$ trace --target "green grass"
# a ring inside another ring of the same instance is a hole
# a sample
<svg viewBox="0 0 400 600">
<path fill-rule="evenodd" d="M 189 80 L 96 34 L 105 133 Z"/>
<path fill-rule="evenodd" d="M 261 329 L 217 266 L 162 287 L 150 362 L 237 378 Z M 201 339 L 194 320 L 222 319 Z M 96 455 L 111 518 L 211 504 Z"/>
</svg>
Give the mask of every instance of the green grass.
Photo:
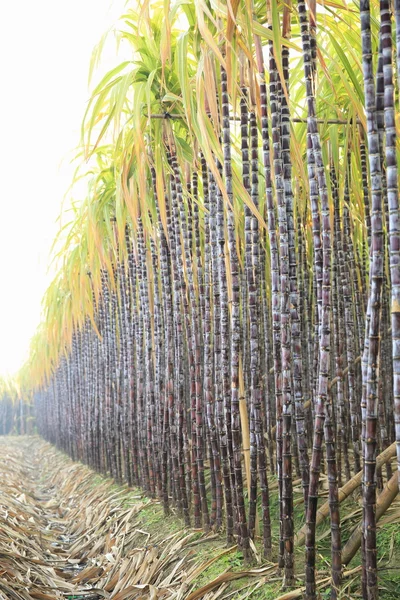
<svg viewBox="0 0 400 600">
<path fill-rule="evenodd" d="M 243 562 L 241 554 L 237 551 L 232 551 L 232 553 L 221 556 L 199 575 L 195 580 L 196 588 L 201 587 L 213 580 L 226 571 L 238 571 L 243 570 Z M 223 552 L 224 548 L 222 541 L 218 540 L 211 546 L 208 544 L 204 544 L 202 548 L 196 553 L 196 559 L 199 563 L 205 561 L 212 559 Z"/>
<path fill-rule="evenodd" d="M 130 489 L 122 498 L 123 506 L 128 508 L 140 503 L 145 504 L 137 516 L 140 528 L 144 533 L 147 542 L 148 536 L 155 543 L 186 528 L 183 520 L 173 508 L 169 516 L 165 516 L 160 502 L 146 498 L 139 489 Z M 378 547 L 380 598 L 384 600 L 394 600 L 398 598 L 400 586 L 400 570 L 397 566 L 400 562 L 400 523 L 392 523 L 378 529 Z M 194 580 L 194 588 L 199 589 L 225 572 L 236 572 L 259 566 L 255 564 L 244 566 L 241 553 L 236 550 L 223 555 L 227 543 L 223 531 L 218 537 L 191 547 L 191 557 L 199 565 L 213 558 L 217 559 Z M 258 577 L 242 577 L 231 582 L 223 595 L 231 594 L 229 600 L 239 600 L 248 596 L 252 600 L 274 600 L 283 593 L 281 576 L 272 572 L 261 586 L 257 587 Z M 317 527 L 317 565 L 318 579 L 329 575 L 330 553 L 330 526 L 328 518 Z M 346 516 L 342 528 L 342 540 L 344 545 L 360 518 L 360 505 L 356 497 L 350 497 L 339 506 L 342 519 Z M 277 560 L 277 545 L 279 538 L 279 504 L 277 487 L 270 492 L 270 504 L 273 550 L 273 559 Z M 342 596 L 343 600 L 355 600 L 361 597 L 360 586 L 360 574 L 355 574 L 352 580 L 346 580 Z M 294 495 L 294 519 L 295 531 L 299 531 L 305 522 L 302 495 L 299 485 Z M 297 581 L 298 588 L 304 584 L 304 546 L 295 549 L 295 561 L 296 571 L 299 577 Z M 104 482 L 107 478 L 97 475 L 93 475 L 93 487 Z M 347 568 L 354 568 L 360 564 L 360 551 Z M 328 600 L 330 596 L 330 588 L 326 587 L 321 590 L 321 598 Z M 261 540 L 256 539 L 255 543 L 258 553 L 262 556 Z M 274 486 L 275 478 L 270 477 L 270 486 Z M 111 489 L 120 490 L 119 485 L 113 485 Z M 258 503 L 258 511 L 261 519 L 261 507 Z M 203 534 L 198 532 L 193 541 Z M 320 501 L 322 505 L 327 498 L 323 497 Z M 247 508 L 247 497 L 245 493 L 245 503 Z"/>
<path fill-rule="evenodd" d="M 400 584 L 400 567 L 396 567 L 389 570 L 384 570 L 380 571 L 379 576 L 379 596 L 380 600 L 398 600 L 399 596 Z"/>
<path fill-rule="evenodd" d="M 380 597 L 381 600 L 396 600 L 399 598 L 400 582 L 400 522 L 387 524 L 378 527 L 377 538 L 378 558 Z"/>
</svg>

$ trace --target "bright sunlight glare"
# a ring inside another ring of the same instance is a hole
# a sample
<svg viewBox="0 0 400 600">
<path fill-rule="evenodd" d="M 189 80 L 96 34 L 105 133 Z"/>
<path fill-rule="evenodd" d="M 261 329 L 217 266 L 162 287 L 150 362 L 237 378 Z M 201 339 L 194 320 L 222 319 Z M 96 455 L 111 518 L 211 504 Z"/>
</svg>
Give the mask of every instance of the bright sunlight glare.
<svg viewBox="0 0 400 600">
<path fill-rule="evenodd" d="M 124 0 L 70 0 L 66 3 L 50 0 L 1 2 L 0 15 L 0 62 L 3 81 L 0 101 L 2 154 L 1 161 L 0 265 L 1 273 L 0 316 L 0 375 L 13 374 L 21 367 L 28 355 L 29 342 L 40 321 L 42 296 L 54 273 L 49 268 L 49 252 L 58 227 L 57 220 L 63 198 L 73 174 L 70 158 L 79 141 L 81 121 L 88 98 L 88 72 L 92 49 L 104 32 L 123 11 Z M 116 50 L 111 46 L 112 57 L 106 54 L 104 64 L 112 63 Z"/>
</svg>

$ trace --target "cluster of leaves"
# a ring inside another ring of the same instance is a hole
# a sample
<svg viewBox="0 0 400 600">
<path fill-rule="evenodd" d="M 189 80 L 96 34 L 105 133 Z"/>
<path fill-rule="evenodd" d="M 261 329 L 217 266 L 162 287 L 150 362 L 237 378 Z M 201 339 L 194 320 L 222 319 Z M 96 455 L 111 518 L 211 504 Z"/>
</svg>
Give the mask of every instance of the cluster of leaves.
<svg viewBox="0 0 400 600">
<path fill-rule="evenodd" d="M 100 291 L 101 270 L 106 269 L 113 280 L 112 262 L 125 253 L 124 231 L 127 222 L 134 228 L 144 202 L 144 227 L 154 236 L 147 214 L 155 214 L 154 197 L 149 191 L 150 167 L 155 167 L 161 219 L 165 229 L 164 182 L 168 179 L 169 168 L 166 158 L 166 147 L 172 136 L 182 172 L 196 164 L 200 150 L 212 168 L 214 157 L 222 161 L 217 99 L 219 86 L 215 63 L 223 64 L 227 69 L 232 113 L 238 113 L 240 71 L 243 56 L 255 65 L 254 39 L 258 36 L 264 46 L 272 39 L 275 47 L 289 46 L 291 50 L 291 87 L 290 108 L 293 120 L 292 152 L 300 202 L 307 203 L 308 183 L 305 162 L 306 148 L 305 101 L 298 19 L 294 6 L 291 20 L 292 38 L 283 38 L 279 27 L 272 26 L 279 21 L 284 3 L 272 0 L 267 13 L 264 2 L 236 1 L 231 3 L 213 2 L 212 7 L 203 0 L 136 2 L 134 8 L 128 8 L 114 29 L 108 32 L 94 50 L 90 68 L 90 78 L 95 77 L 105 45 L 113 35 L 131 58 L 116 65 L 95 84 L 82 122 L 82 144 L 78 154 L 75 181 L 87 181 L 87 198 L 70 208 L 73 218 L 61 230 L 56 243 L 59 272 L 45 294 L 43 321 L 32 341 L 29 361 L 21 372 L 20 380 L 25 387 L 39 386 L 48 379 L 70 346 L 74 327 L 80 327 L 88 316 L 94 325 L 93 308 Z M 325 2 L 318 18 L 319 66 L 323 75 L 317 82 L 316 97 L 323 150 L 326 154 L 329 148 L 339 174 L 344 174 L 348 140 L 358 140 L 358 123 L 365 123 L 360 56 L 359 12 L 355 3 Z M 234 213 L 238 232 L 243 231 L 243 208 L 248 205 L 265 228 L 262 200 L 259 212 L 252 204 L 242 182 L 238 128 L 233 121 L 233 169 Z M 353 144 L 352 165 L 352 208 L 356 225 L 354 236 L 361 241 L 364 235 L 362 201 L 359 182 L 360 160 L 357 144 Z M 228 202 L 220 174 L 214 165 L 214 175 Z M 373 20 L 373 44 L 377 45 L 378 21 Z M 250 83 L 259 114 L 258 87 Z M 277 53 L 277 68 L 282 71 L 281 59 Z M 223 56 L 222 49 L 227 44 L 228 52 Z M 250 68 L 249 78 L 254 80 L 255 75 Z"/>
</svg>

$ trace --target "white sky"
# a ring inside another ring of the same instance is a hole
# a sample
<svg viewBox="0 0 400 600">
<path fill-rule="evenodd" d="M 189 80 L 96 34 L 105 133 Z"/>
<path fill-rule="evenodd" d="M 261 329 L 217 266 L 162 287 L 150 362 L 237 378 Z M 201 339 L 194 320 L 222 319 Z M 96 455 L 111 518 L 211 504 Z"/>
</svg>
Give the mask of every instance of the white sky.
<svg viewBox="0 0 400 600">
<path fill-rule="evenodd" d="M 71 0 L 64 2 L 57 0 L 2 0 L 0 4 L 0 120 L 1 165 L 0 171 L 0 375 L 16 373 L 27 357 L 29 342 L 40 320 L 42 296 L 52 276 L 48 272 L 48 253 L 57 230 L 56 221 L 64 194 L 71 180 L 73 169 L 68 164 L 70 153 L 79 141 L 80 124 L 88 96 L 87 76 L 92 49 L 103 33 L 123 11 L 124 0 Z M 115 57 L 110 54 L 105 61 L 112 65 Z"/>
</svg>

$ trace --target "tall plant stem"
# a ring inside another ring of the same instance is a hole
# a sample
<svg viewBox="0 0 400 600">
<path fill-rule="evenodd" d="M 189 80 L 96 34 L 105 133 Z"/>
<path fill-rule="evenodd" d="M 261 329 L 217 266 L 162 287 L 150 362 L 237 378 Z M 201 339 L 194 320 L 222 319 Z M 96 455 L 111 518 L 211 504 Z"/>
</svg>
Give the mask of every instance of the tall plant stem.
<svg viewBox="0 0 400 600">
<path fill-rule="evenodd" d="M 313 450 L 311 462 L 309 497 L 306 520 L 308 527 L 308 534 L 306 538 L 306 593 L 311 600 L 316 599 L 315 568 L 316 554 L 315 541 L 319 475 L 321 468 L 322 445 L 324 430 L 327 453 L 329 480 L 329 494 L 331 514 L 332 542 L 332 597 L 336 597 L 340 584 L 341 571 L 340 554 L 340 535 L 337 496 L 338 492 L 336 468 L 335 443 L 333 434 L 331 408 L 328 389 L 331 360 L 331 334 L 330 330 L 331 322 L 330 294 L 331 288 L 331 235 L 330 212 L 325 172 L 316 117 L 315 99 L 312 87 L 312 69 L 310 57 L 310 41 L 306 8 L 305 3 L 301 0 L 298 3 L 303 52 L 304 71 L 307 99 L 308 124 L 316 166 L 319 194 L 321 201 L 323 258 L 322 281 L 322 296 L 320 330 L 320 352 L 317 403 L 315 409 L 315 420 Z"/>
<path fill-rule="evenodd" d="M 398 170 L 396 148 L 397 141 L 394 104 L 391 27 L 388 28 L 382 41 L 383 46 L 382 50 L 383 54 L 385 89 L 385 118 L 386 140 L 386 171 L 389 217 L 389 241 L 391 285 L 391 317 L 392 339 L 393 385 L 395 432 L 397 447 L 397 460 L 399 475 L 399 490 L 400 488 L 400 231 L 398 191 Z M 400 0 L 395 0 L 396 36 L 396 44 L 398 76 L 400 79 Z"/>
<path fill-rule="evenodd" d="M 373 72 L 371 38 L 371 20 L 369 0 L 360 0 L 361 24 L 362 62 L 363 70 L 370 174 L 371 178 L 371 255 L 370 302 L 370 319 L 368 335 L 369 345 L 368 363 L 366 371 L 366 397 L 364 455 L 363 535 L 365 540 L 365 581 L 369 600 L 374 600 L 378 597 L 377 570 L 375 504 L 376 500 L 376 466 L 378 403 L 378 374 L 377 369 L 379 361 L 381 297 L 384 258 L 383 249 L 382 189 L 380 148 L 377 127 L 376 105 Z"/>
</svg>

